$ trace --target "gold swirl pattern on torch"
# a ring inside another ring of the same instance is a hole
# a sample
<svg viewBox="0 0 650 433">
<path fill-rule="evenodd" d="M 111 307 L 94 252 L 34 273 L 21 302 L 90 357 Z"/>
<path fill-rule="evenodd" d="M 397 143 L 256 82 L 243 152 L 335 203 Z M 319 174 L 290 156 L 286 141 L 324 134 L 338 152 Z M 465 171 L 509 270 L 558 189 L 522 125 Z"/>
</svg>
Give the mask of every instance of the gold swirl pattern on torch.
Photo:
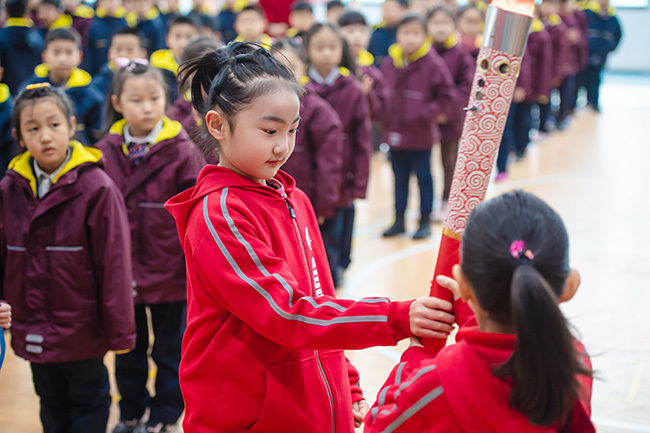
<svg viewBox="0 0 650 433">
<path fill-rule="evenodd" d="M 467 219 L 472 210 L 481 203 L 485 196 L 505 126 L 516 84 L 516 76 L 521 64 L 521 57 L 506 54 L 483 46 L 479 52 L 477 64 L 480 69 L 482 59 L 489 59 L 489 68 L 475 76 L 468 106 L 479 106 L 480 110 L 467 112 L 454 176 L 449 201 L 449 210 L 444 229 L 461 236 L 464 232 Z M 497 68 L 504 63 L 510 65 L 508 74 L 501 73 Z M 485 84 L 482 88 L 478 84 L 482 78 Z M 477 92 L 482 94 L 478 99 Z"/>
</svg>

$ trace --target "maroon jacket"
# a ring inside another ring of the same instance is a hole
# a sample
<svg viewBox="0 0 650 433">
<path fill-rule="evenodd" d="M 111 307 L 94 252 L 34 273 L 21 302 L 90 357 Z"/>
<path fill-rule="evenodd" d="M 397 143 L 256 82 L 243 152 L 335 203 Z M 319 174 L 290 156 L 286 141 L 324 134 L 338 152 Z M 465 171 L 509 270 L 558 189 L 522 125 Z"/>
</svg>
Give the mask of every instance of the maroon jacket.
<svg viewBox="0 0 650 433">
<path fill-rule="evenodd" d="M 378 122 L 382 121 L 382 114 L 384 111 L 387 100 L 385 81 L 382 73 L 374 64 L 374 56 L 370 53 L 364 50 L 359 56 L 358 62 L 359 66 L 358 75 L 362 77 L 366 75 L 373 79 L 373 85 L 370 92 L 367 96 L 370 112 L 371 120 Z"/>
<path fill-rule="evenodd" d="M 40 199 L 36 198 L 36 181 L 29 152 L 25 152 L 15 157 L 0 184 L 0 297 L 12 306 L 12 347 L 17 355 L 31 362 L 69 362 L 101 357 L 109 350 L 132 349 L 135 344 L 135 335 L 131 267 L 126 211 L 122 197 L 117 187 L 100 167 L 101 153 L 96 149 L 85 147 L 77 142 L 71 142 L 73 149 L 71 158 L 48 193 Z"/>
<path fill-rule="evenodd" d="M 204 163 L 198 151 L 178 122 L 163 117 L 164 126 L 156 142 L 138 165 L 134 167 L 123 151 L 123 132 L 125 120 L 117 121 L 111 128 L 109 134 L 95 145 L 103 152 L 106 163 L 106 171 L 123 193 L 127 208 L 132 240 L 133 282 L 136 304 L 144 303 L 148 304 L 179 301 L 186 299 L 186 283 L 184 258 L 177 234 L 174 221 L 164 208 L 164 202 L 175 195 L 194 185 L 199 172 Z"/>
<path fill-rule="evenodd" d="M 579 21 L 577 17 L 573 12 L 569 16 L 560 16 L 567 27 L 567 31 L 572 30 L 577 30 L 580 34 L 580 40 L 577 44 L 573 44 L 569 41 L 568 40 L 567 65 L 566 70 L 568 76 L 575 75 L 580 71 L 580 55 L 583 36 L 582 29 Z"/>
<path fill-rule="evenodd" d="M 579 56 L 579 69 L 584 70 L 588 65 L 589 52 L 588 35 L 588 22 L 586 14 L 584 10 L 578 9 L 573 12 L 580 28 L 582 37 L 580 45 Z"/>
<path fill-rule="evenodd" d="M 359 82 L 347 69 L 341 68 L 341 76 L 331 85 L 321 85 L 310 79 L 305 86 L 306 90 L 318 94 L 321 98 L 325 99 L 339 116 L 343 127 L 343 150 L 342 154 L 343 168 L 342 184 L 340 188 L 338 208 L 349 208 L 355 198 L 365 198 L 369 174 L 370 158 L 372 151 L 372 144 L 370 136 L 370 118 L 368 104 L 361 91 Z"/>
<path fill-rule="evenodd" d="M 568 27 L 561 19 L 558 15 L 552 15 L 549 19 L 546 27 L 551 37 L 552 56 L 551 57 L 553 66 L 552 79 L 552 87 L 556 89 L 569 74 L 569 61 L 570 47 L 567 35 Z"/>
<path fill-rule="evenodd" d="M 343 162 L 342 158 L 343 148 L 343 131 L 340 119 L 332 107 L 315 93 L 307 91 L 301 100 L 300 123 L 296 137 L 295 147 L 292 155 L 284 165 L 282 169 L 295 178 L 297 186 L 306 193 L 313 205 L 317 217 L 329 218 L 334 216 L 339 199 L 339 189 L 342 179 Z"/>
<path fill-rule="evenodd" d="M 528 63 L 521 68 L 528 68 L 531 72 L 532 91 L 526 96 L 526 102 L 533 103 L 539 102 L 540 98 L 549 98 L 552 89 L 551 85 L 552 77 L 552 64 L 551 39 L 542 22 L 538 19 L 534 19 L 528 41 L 525 56 L 524 54 L 523 63 Z"/>
<path fill-rule="evenodd" d="M 453 109 L 456 99 L 453 79 L 447 67 L 435 50 L 425 45 L 413 55 L 412 61 L 403 67 L 402 60 L 401 47 L 397 43 L 389 48 L 389 56 L 385 58 L 381 68 L 386 80 L 389 97 L 389 102 L 385 116 L 384 131 L 385 139 L 392 149 L 407 150 L 429 150 L 440 137 L 437 121 L 438 114 L 449 114 Z"/>
<path fill-rule="evenodd" d="M 476 63 L 472 56 L 463 45 L 462 45 L 455 39 L 450 39 L 446 44 L 435 44 L 434 47 L 447 66 L 454 81 L 455 89 L 455 97 L 451 108 L 448 112 L 448 121 L 445 125 L 440 125 L 441 143 L 453 143 L 458 141 L 462 133 L 463 124 L 465 116 L 464 108 L 467 106 L 471 90 Z"/>
</svg>

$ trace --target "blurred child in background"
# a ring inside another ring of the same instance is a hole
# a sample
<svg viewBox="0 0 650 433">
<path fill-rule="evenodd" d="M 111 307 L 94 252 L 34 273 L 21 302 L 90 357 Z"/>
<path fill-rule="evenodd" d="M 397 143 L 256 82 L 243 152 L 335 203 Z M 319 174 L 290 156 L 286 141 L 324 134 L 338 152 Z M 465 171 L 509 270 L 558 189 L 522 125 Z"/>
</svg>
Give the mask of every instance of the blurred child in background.
<svg viewBox="0 0 650 433">
<path fill-rule="evenodd" d="M 338 0 L 331 0 L 326 3 L 326 22 L 333 24 L 337 24 L 340 18 L 345 11 L 345 6 L 342 1 Z"/>
<path fill-rule="evenodd" d="M 122 0 L 98 0 L 98 6 L 95 17 L 93 18 L 88 30 L 88 40 L 84 56 L 84 65 L 87 71 L 94 77 L 108 61 L 109 49 L 112 43 L 113 34 L 121 30 L 130 27 L 127 18 L 126 10 L 123 6 Z"/>
<path fill-rule="evenodd" d="M 165 48 L 165 24 L 162 19 L 158 10 L 155 6 L 152 0 L 128 0 L 129 9 L 137 15 L 137 28 L 141 35 L 148 57 L 156 51 Z"/>
<path fill-rule="evenodd" d="M 3 5 L 7 16 L 4 26 L 0 31 L 0 63 L 5 70 L 1 81 L 8 85 L 11 93 L 17 94 L 20 84 L 30 75 L 41 60 L 41 54 L 44 49 L 44 40 L 38 31 L 33 28 L 33 23 L 28 17 L 27 0 L 9 0 Z"/>
<path fill-rule="evenodd" d="M 289 18 L 290 27 L 287 31 L 287 37 L 297 37 L 302 39 L 307 31 L 311 28 L 315 21 L 313 13 L 313 8 L 309 2 L 300 1 L 293 4 Z"/>
<path fill-rule="evenodd" d="M 365 198 L 369 175 L 370 158 L 372 151 L 372 144 L 370 136 L 370 118 L 368 104 L 356 75 L 356 65 L 346 41 L 337 26 L 332 24 L 315 24 L 305 37 L 305 45 L 309 60 L 307 91 L 314 92 L 327 101 L 337 113 L 342 123 L 344 134 L 342 154 L 343 170 L 339 188 L 339 199 L 336 216 L 326 220 L 321 227 L 335 286 L 342 282 L 342 275 L 351 262 L 351 250 L 355 211 L 354 200 Z"/>
<path fill-rule="evenodd" d="M 94 76 L 92 83 L 95 88 L 108 98 L 110 94 L 111 87 L 115 71 L 118 67 L 117 63 L 118 59 L 132 60 L 137 59 L 146 59 L 146 51 L 139 33 L 136 28 L 124 27 L 112 36 L 108 53 L 108 61 L 102 67 L 99 73 Z"/>
<path fill-rule="evenodd" d="M 272 42 L 271 37 L 264 33 L 268 23 L 267 22 L 263 11 L 257 6 L 250 5 L 245 7 L 240 11 L 235 20 L 234 27 L 238 35 L 235 39 L 236 41 L 245 42 L 251 42 L 258 43 L 270 49 Z"/>
<path fill-rule="evenodd" d="M 468 5 L 459 10 L 457 14 L 458 29 L 461 39 L 462 44 L 470 53 L 475 60 L 477 57 L 482 43 L 482 39 L 484 20 L 484 14 L 477 6 Z"/>
<path fill-rule="evenodd" d="M 68 29 L 72 27 L 73 22 L 72 17 L 63 13 L 59 0 L 41 0 L 36 6 L 36 18 L 37 16 L 39 31 L 44 39 L 50 30 L 61 29 Z"/>
<path fill-rule="evenodd" d="M 396 39 L 396 32 L 397 26 L 407 10 L 409 5 L 408 0 L 385 0 L 382 6 L 382 21 L 375 28 L 371 36 L 369 43 L 368 50 L 375 58 L 375 64 L 380 67 L 384 59 L 388 54 L 388 50 L 391 45 L 395 43 Z"/>
<path fill-rule="evenodd" d="M 79 140 L 86 144 L 94 144 L 101 134 L 102 107 L 104 100 L 103 95 L 94 88 L 91 84 L 92 77 L 85 71 L 78 68 L 82 60 L 81 38 L 74 29 L 62 29 L 49 30 L 46 39 L 46 47 L 42 55 L 44 63 L 35 68 L 34 75 L 23 83 L 23 87 L 29 84 L 42 83 L 49 83 L 54 86 L 63 88 L 75 105 L 77 136 Z"/>
<path fill-rule="evenodd" d="M 431 151 L 433 144 L 440 139 L 438 124 L 443 115 L 448 119 L 456 104 L 454 82 L 445 63 L 431 46 L 424 18 L 417 15 L 406 15 L 397 27 L 397 43 L 391 46 L 388 57 L 381 66 L 389 93 L 388 111 L 385 119 L 384 132 L 385 140 L 390 146 L 390 158 L 395 180 L 395 221 L 391 227 L 384 231 L 383 237 L 391 237 L 405 233 L 405 214 L 407 207 L 410 174 L 415 171 L 420 192 L 420 217 L 417 231 L 413 235 L 413 239 L 426 239 L 432 234 L 430 228 L 434 197 L 433 179 L 431 171 Z"/>
<path fill-rule="evenodd" d="M 72 18 L 72 27 L 81 35 L 83 46 L 86 46 L 88 31 L 91 22 L 95 15 L 95 11 L 91 6 L 82 3 L 82 0 L 61 0 L 61 5 L 64 13 Z"/>
<path fill-rule="evenodd" d="M 218 13 L 217 17 L 218 26 L 221 33 L 221 38 L 223 42 L 227 44 L 237 37 L 237 33 L 235 30 L 234 25 L 237 15 L 243 7 L 248 6 L 248 0 L 224 0 L 222 10 Z"/>
<path fill-rule="evenodd" d="M 440 131 L 441 154 L 444 173 L 444 187 L 442 199 L 439 203 L 434 214 L 435 220 L 442 221 L 447 213 L 447 205 L 457 158 L 459 140 L 461 136 L 464 122 L 464 109 L 468 104 L 475 68 L 475 62 L 468 50 L 460 42 L 460 38 L 456 30 L 455 13 L 445 6 L 437 6 L 427 14 L 427 27 L 436 51 L 444 61 L 454 81 L 455 93 L 453 103 L 447 114 L 440 114 L 437 119 Z"/>
<path fill-rule="evenodd" d="M 11 120 L 13 107 L 13 98 L 9 86 L 4 83 L 0 83 L 0 180 L 4 175 L 7 167 L 10 161 L 15 155 L 17 151 L 14 138 L 12 134 L 12 124 Z M 3 71 L 2 63 L 0 63 L 0 80 L 2 79 Z"/>
</svg>

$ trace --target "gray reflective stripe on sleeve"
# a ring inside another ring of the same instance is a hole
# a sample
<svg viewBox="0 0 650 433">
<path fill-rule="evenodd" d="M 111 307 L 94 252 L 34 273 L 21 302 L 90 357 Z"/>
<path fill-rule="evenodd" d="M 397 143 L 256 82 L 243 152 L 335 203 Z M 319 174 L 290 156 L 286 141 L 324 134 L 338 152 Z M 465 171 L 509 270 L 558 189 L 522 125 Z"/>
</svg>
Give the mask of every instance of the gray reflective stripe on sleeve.
<svg viewBox="0 0 650 433">
<path fill-rule="evenodd" d="M 395 383 L 385 386 L 380 392 L 378 396 L 377 404 L 372 410 L 371 416 L 373 421 L 374 421 L 379 413 L 384 414 L 390 413 L 389 411 L 385 411 L 379 412 L 379 408 L 385 404 L 385 400 L 387 392 L 390 387 L 394 385 L 399 385 L 401 381 L 401 377 L 403 369 L 407 362 L 401 362 L 398 366 L 396 372 L 395 379 Z"/>
<path fill-rule="evenodd" d="M 404 389 L 412 384 L 418 379 L 425 374 L 435 369 L 437 367 L 434 365 L 427 367 L 421 369 L 414 375 L 412 379 L 406 382 L 399 386 L 398 390 L 396 391 L 395 398 L 397 398 Z"/>
<path fill-rule="evenodd" d="M 34 334 L 27 334 L 25 340 L 29 343 L 33 343 L 42 344 L 44 340 L 43 336 L 42 335 Z"/>
<path fill-rule="evenodd" d="M 384 298 L 376 299 L 369 299 L 363 298 L 365 299 L 361 299 L 357 302 L 372 304 L 381 303 L 387 303 L 391 302 L 389 300 Z"/>
<path fill-rule="evenodd" d="M 70 252 L 83 251 L 85 247 L 81 246 L 46 246 L 45 249 L 47 251 L 51 251 Z"/>
<path fill-rule="evenodd" d="M 35 345 L 31 344 L 27 344 L 25 347 L 26 351 L 32 353 L 39 354 L 43 352 L 43 350 L 42 346 Z"/>
<path fill-rule="evenodd" d="M 160 208 L 164 209 L 164 203 L 160 203 L 144 202 L 140 202 L 139 205 L 139 207 L 148 208 Z"/>
<path fill-rule="evenodd" d="M 221 196 L 220 207 L 223 215 L 226 220 L 231 231 L 235 237 L 244 247 L 260 272 L 267 277 L 272 276 L 278 281 L 287 292 L 289 296 L 289 308 L 293 307 L 292 299 L 293 297 L 293 289 L 282 277 L 276 274 L 271 275 L 262 264 L 257 255 L 251 246 L 243 237 L 235 225 L 234 222 L 230 216 L 226 204 L 226 200 L 229 188 L 224 188 Z"/>
<path fill-rule="evenodd" d="M 343 312 L 347 309 L 346 308 L 333 302 L 328 301 L 320 304 L 317 303 L 313 298 L 309 297 L 303 297 L 302 300 L 304 300 L 314 307 L 314 308 L 329 307 L 333 308 L 339 311 Z"/>
<path fill-rule="evenodd" d="M 405 422 L 422 409 L 442 394 L 443 390 L 442 386 L 439 386 L 432 391 L 425 395 L 412 406 L 406 410 L 382 431 L 382 433 L 390 433 L 394 431 L 398 428 Z"/>
<path fill-rule="evenodd" d="M 327 326 L 335 324 L 348 323 L 358 323 L 387 322 L 388 316 L 357 316 L 339 317 L 326 320 L 313 318 L 295 314 L 288 313 L 280 308 L 270 294 L 265 290 L 255 281 L 244 274 L 239 266 L 226 248 L 215 229 L 209 217 L 208 208 L 208 195 L 206 195 L 203 201 L 203 214 L 207 227 L 218 247 L 236 274 L 240 278 L 250 286 L 267 301 L 272 309 L 280 316 L 288 320 L 292 320 L 319 326 Z M 222 202 L 225 206 L 224 196 L 225 198 L 226 188 L 222 194 Z"/>
<path fill-rule="evenodd" d="M 6 245 L 6 249 L 9 251 L 21 252 L 25 252 L 27 248 L 19 246 Z"/>
</svg>

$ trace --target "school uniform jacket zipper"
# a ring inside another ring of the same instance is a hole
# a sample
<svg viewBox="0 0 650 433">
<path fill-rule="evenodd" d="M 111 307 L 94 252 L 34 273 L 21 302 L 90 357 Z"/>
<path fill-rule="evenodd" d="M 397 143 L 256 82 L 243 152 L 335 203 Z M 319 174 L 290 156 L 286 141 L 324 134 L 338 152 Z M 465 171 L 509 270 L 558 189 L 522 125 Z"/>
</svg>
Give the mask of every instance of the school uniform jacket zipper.
<svg viewBox="0 0 650 433">
<path fill-rule="evenodd" d="M 336 433 L 336 418 L 333 395 L 332 389 L 324 369 L 320 357 L 319 351 L 315 350 L 314 353 L 315 358 L 322 381 L 323 381 L 330 405 L 330 411 L 332 418 L 332 432 Z M 291 217 L 298 239 L 303 259 L 303 263 L 306 267 L 307 273 L 310 280 L 310 286 L 312 297 L 314 293 L 312 278 L 309 270 L 308 261 L 306 253 L 297 222 L 295 212 L 289 200 L 285 196 L 285 201 Z"/>
</svg>

